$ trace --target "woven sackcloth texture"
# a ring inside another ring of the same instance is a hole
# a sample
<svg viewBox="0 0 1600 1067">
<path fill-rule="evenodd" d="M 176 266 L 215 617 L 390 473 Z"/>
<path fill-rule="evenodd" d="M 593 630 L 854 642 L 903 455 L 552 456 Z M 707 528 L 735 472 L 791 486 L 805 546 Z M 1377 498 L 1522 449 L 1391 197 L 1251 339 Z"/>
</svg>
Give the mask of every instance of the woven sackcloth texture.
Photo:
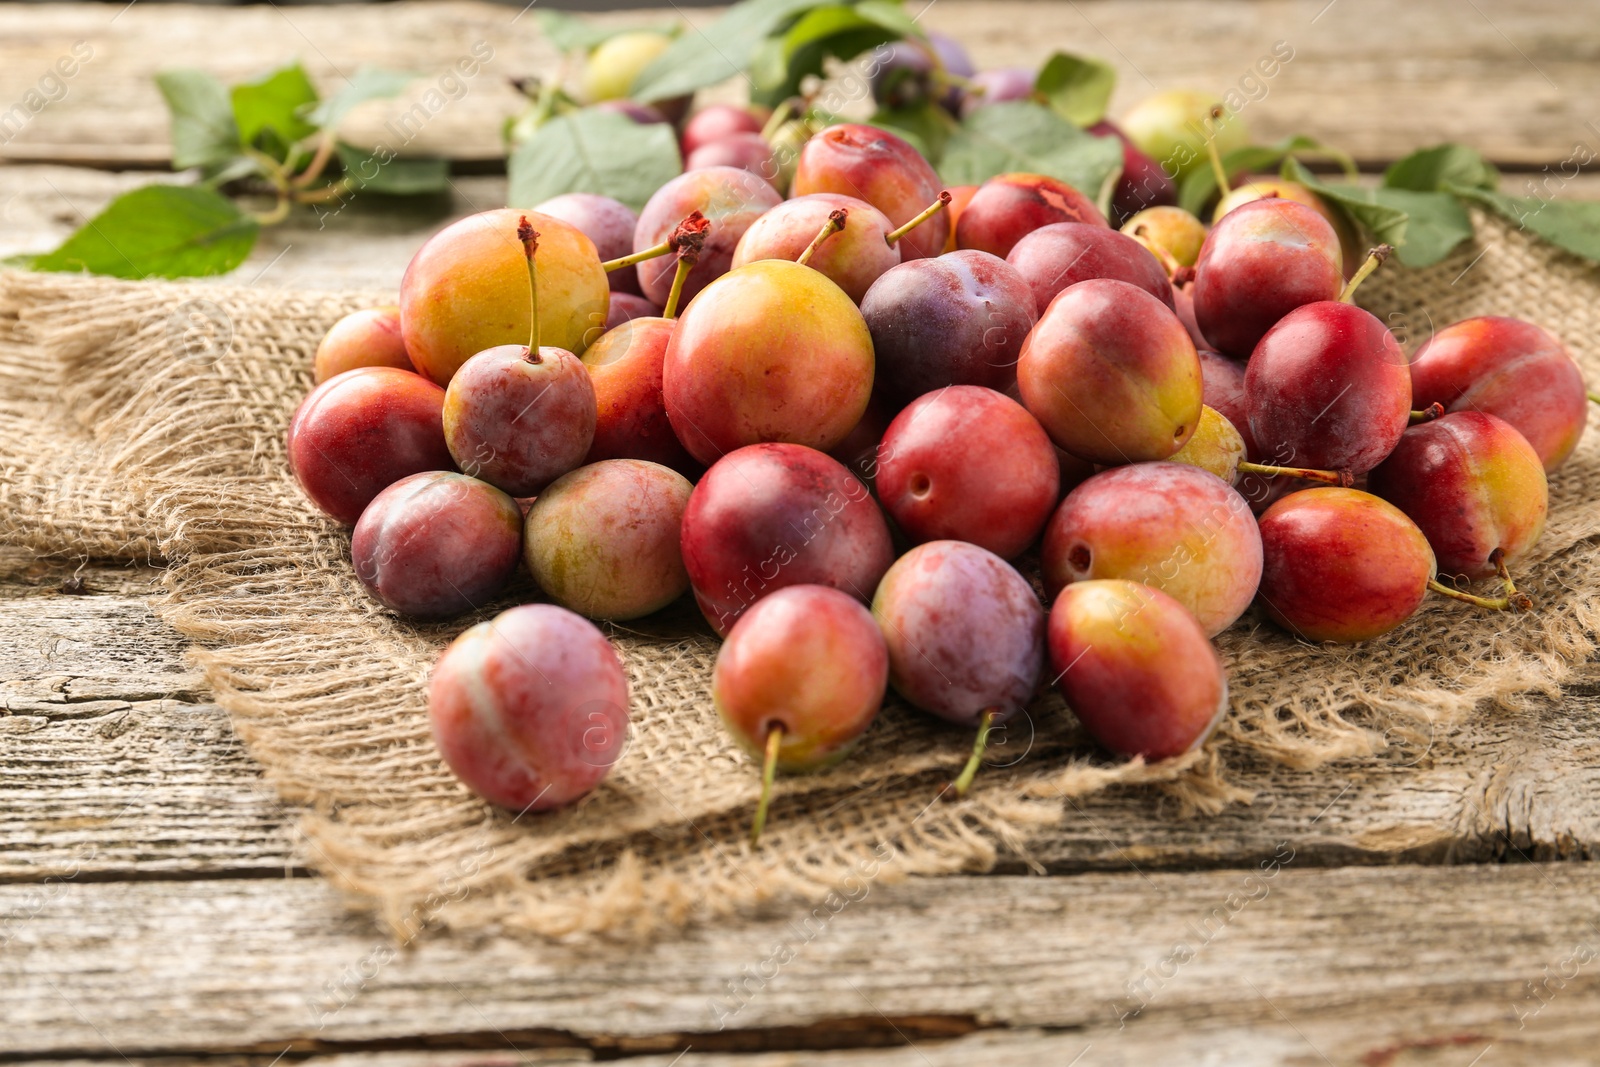
<svg viewBox="0 0 1600 1067">
<path fill-rule="evenodd" d="M 282 438 L 289 415 L 308 389 L 311 354 L 327 325 L 371 294 L 325 295 L 13 274 L 0 281 L 2 374 L 27 382 L 69 440 L 91 441 L 100 490 L 134 502 L 114 534 L 93 524 L 118 510 L 92 499 L 79 516 L 89 525 L 56 535 L 85 552 L 136 542 L 170 560 L 162 616 L 196 643 L 196 659 L 276 790 L 302 810 L 308 861 L 402 929 L 423 923 L 637 939 L 779 898 L 817 900 L 862 878 L 984 870 L 1005 850 L 1023 855 L 1038 828 L 1082 814 L 1064 799 L 1119 786 L 1164 789 L 1194 818 L 1250 796 L 1229 781 L 1229 765 L 1268 763 L 1307 772 L 1335 760 L 1371 760 L 1396 733 L 1446 739 L 1469 714 L 1514 714 L 1528 693 L 1552 694 L 1594 648 L 1600 575 L 1600 436 L 1592 433 L 1551 481 L 1551 519 L 1544 538 L 1517 572 L 1540 606 L 1525 616 L 1482 613 L 1436 597 L 1389 638 L 1357 648 L 1300 644 L 1249 615 L 1218 640 L 1229 668 L 1233 710 L 1206 750 L 1164 765 L 1115 764 L 1089 746 L 1057 696 L 1040 697 L 965 802 L 935 802 L 971 740 L 892 699 L 851 758 L 825 774 L 781 779 L 768 831 L 759 850 L 742 840 L 759 787 L 756 769 L 723 734 L 707 697 L 717 641 L 685 604 L 641 623 L 607 628 L 627 666 L 632 695 L 631 741 L 608 780 L 568 811 L 518 818 L 477 801 L 440 763 L 427 732 L 425 682 L 439 650 L 464 627 L 538 591 L 523 583 L 492 609 L 448 625 L 413 625 L 376 606 L 350 572 L 347 532 L 312 512 L 286 471 Z M 1428 271 L 1388 267 L 1362 289 L 1363 301 L 1414 345 L 1436 327 L 1476 313 L 1516 314 L 1542 323 L 1567 340 L 1592 380 L 1600 380 L 1600 293 L 1595 268 L 1479 215 L 1479 240 Z M 85 475 L 54 467 L 48 434 L 17 435 L 1 421 L 14 487 Z M 199 328 L 201 343 L 174 341 L 173 318 Z M 60 502 L 43 493 L 43 518 L 53 522 Z"/>
<path fill-rule="evenodd" d="M 61 365 L 41 352 L 19 320 L 20 306 L 9 287 L 0 286 L 0 461 L 0 546 L 60 559 L 98 558 L 127 560 L 151 558 L 158 538 L 141 496 L 130 488 L 126 479 L 111 473 L 109 455 L 83 422 L 73 418 L 60 400 Z"/>
</svg>

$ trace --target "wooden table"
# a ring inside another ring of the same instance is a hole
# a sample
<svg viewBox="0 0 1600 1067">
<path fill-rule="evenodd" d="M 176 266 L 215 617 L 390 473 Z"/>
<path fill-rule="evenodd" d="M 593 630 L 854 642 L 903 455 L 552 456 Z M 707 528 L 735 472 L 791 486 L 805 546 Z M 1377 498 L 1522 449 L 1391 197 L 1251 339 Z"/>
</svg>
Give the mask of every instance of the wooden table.
<svg viewBox="0 0 1600 1067">
<path fill-rule="evenodd" d="M 1485 717 L 1445 745 L 1396 749 L 1385 762 L 1299 773 L 1260 765 L 1235 769 L 1257 799 L 1212 818 L 1181 819 L 1149 793 L 1119 792 L 1087 800 L 1038 849 L 1051 877 L 1030 876 L 1012 859 L 991 876 L 924 879 L 875 888 L 808 940 L 785 909 L 643 949 L 543 945 L 498 938 L 427 937 L 398 949 L 314 874 L 311 855 L 184 658 L 184 642 L 146 606 L 153 566 L 53 565 L 0 553 L 0 1063 L 272 1064 L 280 1058 L 330 1067 L 586 1062 L 623 1057 L 642 1065 L 1311 1064 L 1581 1064 L 1600 1057 L 1600 870 L 1586 862 L 1600 852 L 1600 687 L 1578 686 L 1529 714 Z M 1278 39 L 1292 42 L 1296 57 L 1245 115 L 1265 137 L 1302 130 L 1348 149 L 1371 168 L 1446 136 L 1469 142 L 1506 166 L 1532 172 L 1600 139 L 1600 24 L 1592 2 L 1432 3 L 1114 0 L 1038 3 L 939 0 L 925 20 L 964 39 L 982 65 L 1037 61 L 1053 46 L 1099 53 L 1122 69 L 1121 108 L 1155 84 L 1226 88 Z M 483 170 L 497 158 L 496 123 L 516 102 L 502 79 L 546 65 L 551 54 L 515 7 L 445 6 L 183 8 L 141 4 L 8 6 L 0 10 L 0 102 L 18 98 L 75 39 L 96 49 L 67 91 L 0 150 L 0 254 L 47 246 L 98 207 L 166 160 L 165 118 L 147 74 L 178 62 L 243 77 L 298 53 L 323 85 L 362 62 L 436 71 L 475 40 L 493 40 L 497 67 L 426 129 L 427 145 Z M 361 200 L 322 231 L 306 216 L 270 232 L 237 277 L 261 286 L 393 287 L 421 237 L 451 217 L 503 202 L 503 178 L 460 176 L 449 198 L 403 211 Z M 759 967 L 779 942 L 797 949 L 775 976 Z M 746 990 L 721 1029 L 718 1009 L 735 985 Z M 682 10 L 685 22 L 703 26 L 711 12 Z M 1564 194 L 1596 193 L 1586 176 Z"/>
</svg>

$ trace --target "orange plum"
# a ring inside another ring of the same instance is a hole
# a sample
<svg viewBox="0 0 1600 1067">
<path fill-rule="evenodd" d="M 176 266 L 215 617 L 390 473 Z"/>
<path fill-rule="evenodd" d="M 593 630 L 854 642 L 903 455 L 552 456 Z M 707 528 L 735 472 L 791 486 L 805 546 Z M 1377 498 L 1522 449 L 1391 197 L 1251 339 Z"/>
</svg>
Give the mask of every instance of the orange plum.
<svg viewBox="0 0 1600 1067">
<path fill-rule="evenodd" d="M 1106 465 L 1170 458 L 1186 443 L 1199 421 L 1202 404 L 1202 374 L 1195 346 L 1171 307 L 1142 289 L 1122 281 L 1095 278 L 1065 289 L 1050 305 L 1024 343 L 1018 363 L 1018 383 L 1023 402 L 1059 447 L 1081 458 Z"/>
<path fill-rule="evenodd" d="M 628 620 L 662 609 L 690 588 L 680 549 L 680 527 L 693 486 L 681 474 L 659 464 L 631 459 L 611 459 L 583 466 L 559 478 L 540 493 L 527 514 L 523 550 L 530 570 L 541 589 L 560 605 L 594 619 Z"/>
<path fill-rule="evenodd" d="M 1170 462 L 1138 464 L 1114 468 L 1093 476 L 1068 494 L 1046 527 L 1040 564 L 1048 596 L 1073 582 L 1106 578 L 1130 579 L 1163 590 L 1194 615 L 1208 636 L 1221 632 L 1241 616 L 1253 600 L 1262 576 L 1262 541 L 1248 503 L 1219 477 L 1193 466 Z"/>
<path fill-rule="evenodd" d="M 689 477 L 698 473 L 701 466 L 686 451 L 673 430 L 666 413 L 662 382 L 665 354 L 676 322 L 652 315 L 627 321 L 607 331 L 583 354 L 582 361 L 588 371 L 596 395 L 597 415 L 593 441 L 585 462 L 627 458 L 663 464 Z"/>
<path fill-rule="evenodd" d="M 846 293 L 820 272 L 787 260 L 762 260 L 739 267 L 713 282 L 683 311 L 666 349 L 663 378 L 666 412 L 677 435 L 692 456 L 707 465 L 740 447 L 761 442 L 792 442 L 825 451 L 839 444 L 859 422 L 871 394 L 875 366 L 872 339 L 862 315 Z"/>
<path fill-rule="evenodd" d="M 359 310 L 345 316 L 333 325 L 319 344 L 313 361 L 313 380 L 319 384 L 344 371 L 364 367 L 380 366 L 406 370 L 416 369 L 402 341 L 399 306 L 390 305 Z"/>
<path fill-rule="evenodd" d="M 511 208 L 483 212 L 452 224 L 430 238 L 410 262 L 401 284 L 401 320 L 405 344 L 418 371 L 439 384 L 447 384 L 460 366 L 477 353 L 498 345 L 529 342 L 530 326 L 529 272 L 524 246 L 517 237 L 519 217 L 526 217 L 538 235 L 537 251 L 539 344 L 581 353 L 602 331 L 608 314 L 610 285 L 593 242 L 574 226 L 552 217 Z"/>
</svg>

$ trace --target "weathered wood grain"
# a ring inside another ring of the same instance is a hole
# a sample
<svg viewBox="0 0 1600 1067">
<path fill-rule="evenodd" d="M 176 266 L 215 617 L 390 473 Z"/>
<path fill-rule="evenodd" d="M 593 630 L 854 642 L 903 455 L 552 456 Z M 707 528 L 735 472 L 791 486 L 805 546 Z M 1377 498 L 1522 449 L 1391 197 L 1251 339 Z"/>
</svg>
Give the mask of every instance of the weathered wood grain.
<svg viewBox="0 0 1600 1067">
<path fill-rule="evenodd" d="M 1492 1044 L 1497 1064 L 1543 1045 L 1565 1046 L 1569 1058 L 1600 1007 L 1599 868 L 1589 865 L 1305 871 L 1288 851 L 1274 872 L 1088 875 L 1073 878 L 915 879 L 897 886 L 874 880 L 826 920 L 780 910 L 757 921 L 696 931 L 684 940 L 643 948 L 425 938 L 396 950 L 316 880 L 0 887 L 0 913 L 8 916 L 4 990 L 7 1057 L 210 1052 L 356 1051 L 389 1048 L 580 1048 L 606 1058 L 620 1054 L 700 1052 L 914 1045 L 877 1063 L 1067 1062 L 1091 1045 L 1086 1062 L 1144 1062 L 1146 1052 L 1190 1050 L 1183 1063 L 1408 1063 L 1383 1051 L 1405 1043 L 1458 1041 L 1448 1062 L 1463 1064 Z M 940 1042 L 992 1027 L 1045 1028 L 1050 1035 L 1002 1035 L 988 1056 L 977 1039 L 946 1047 Z M 1014 1039 L 1019 1055 L 999 1057 Z"/>
<path fill-rule="evenodd" d="M 0 880 L 40 882 L 52 878 L 272 876 L 299 869 L 290 818 L 233 735 L 224 712 L 214 705 L 177 699 L 19 700 L 6 693 L 7 712 L 0 720 L 0 748 L 4 748 L 5 797 L 0 809 Z"/>
<path fill-rule="evenodd" d="M 1098 55 L 1117 67 L 1120 77 L 1113 115 L 1155 89 L 1192 86 L 1221 94 L 1233 89 L 1250 101 L 1241 113 L 1264 140 L 1304 131 L 1374 163 L 1393 159 L 1425 144 L 1459 139 L 1504 162 L 1537 165 L 1565 160 L 1577 141 L 1600 146 L 1592 104 L 1600 87 L 1600 23 L 1566 0 L 1518 0 L 1490 5 L 1436 1 L 1400 5 L 1381 0 L 1083 0 L 1069 4 L 1021 0 L 940 0 L 921 16 L 926 24 L 962 39 L 980 66 L 1037 65 L 1055 48 Z M 172 65 L 200 66 L 230 80 L 243 80 L 297 56 L 327 92 L 365 62 L 425 75 L 399 103 L 373 103 L 352 119 L 349 132 L 358 141 L 466 160 L 499 160 L 501 120 L 522 106 L 507 78 L 556 70 L 556 56 L 521 6 L 458 2 L 311 7 L 254 6 L 198 9 L 164 5 L 41 4 L 0 6 L 0 112 L 40 91 L 59 97 L 1 137 L 0 159 L 156 167 L 168 160 L 167 115 L 150 76 Z M 415 107 L 456 61 L 487 45 L 494 54 L 462 88 L 447 84 L 445 102 L 408 142 L 388 123 Z M 94 52 L 69 80 L 40 84 L 78 40 Z M 1270 79 L 1248 80 L 1277 41 L 1286 42 L 1294 58 Z M 711 22 L 714 9 L 673 6 L 691 33 Z M 614 23 L 661 21 L 662 11 L 593 16 Z"/>
<path fill-rule="evenodd" d="M 204 680 L 184 665 L 185 639 L 159 623 L 141 597 L 157 572 L 152 567 L 59 567 L 12 562 L 0 570 L 0 688 L 0 774 L 0 880 L 36 882 L 51 878 L 178 877 L 253 874 L 266 877 L 296 868 L 289 817 L 233 734 L 223 710 L 207 701 Z"/>
<path fill-rule="evenodd" d="M 0 717 L 0 760 L 8 781 L 0 796 L 0 880 L 36 880 L 74 870 L 88 877 L 193 877 L 219 873 L 271 876 L 306 865 L 291 813 L 277 802 L 182 656 L 183 639 L 160 622 L 139 593 L 154 572 L 147 568 L 89 568 L 79 573 L 90 595 L 68 596 L 58 591 L 69 569 L 37 565 L 0 583 L 0 645 L 15 649 L 0 666 L 0 690 L 8 713 Z M 1398 743 L 1386 763 L 1359 769 L 1335 765 L 1316 775 L 1258 766 L 1237 768 L 1235 778 L 1257 794 L 1254 803 L 1205 818 L 1180 818 L 1157 792 L 1133 790 L 1088 798 L 1034 845 L 1032 860 L 1056 872 L 1249 866 L 1291 841 L 1303 866 L 1583 858 L 1600 856 L 1600 698 L 1582 688 L 1533 712 L 1488 716 L 1457 736 Z M 1001 870 L 1024 870 L 1022 859 L 1009 855 Z"/>
<path fill-rule="evenodd" d="M 898 1047 L 796 1052 L 700 1053 L 690 1041 L 686 1053 L 626 1057 L 628 1067 L 990 1067 L 1076 1067 L 1223 1064 L 1233 1067 L 1325 1067 L 1330 1062 L 1362 1067 L 1478 1067 L 1472 1063 L 1537 1067 L 1593 1067 L 1593 1023 L 1584 1000 L 1553 1000 L 1529 1027 L 1518 1032 L 1492 1035 L 1465 1026 L 1452 1030 L 1449 1015 L 1426 1029 L 1411 1020 L 1389 1016 L 1268 1018 L 1244 1022 L 1203 1020 L 1154 1020 L 1135 1029 L 1087 1028 L 1063 1032 L 1027 1028 L 977 1031 L 963 1037 L 935 1041 L 924 1038 Z M 504 1051 L 356 1052 L 298 1057 L 292 1062 L 309 1067 L 520 1067 L 525 1064 L 585 1064 L 597 1061 L 589 1049 L 542 1049 L 520 1044 Z M 146 1057 L 19 1061 L 34 1067 L 123 1067 L 273 1067 L 274 1054 L 146 1058 Z M 1372 1044 L 1357 1035 L 1388 1032 L 1398 1035 L 1388 1044 Z"/>
<path fill-rule="evenodd" d="M 397 292 L 405 267 L 427 236 L 459 217 L 505 204 L 505 179 L 498 177 L 454 177 L 449 195 L 432 198 L 353 197 L 341 212 L 320 219 L 311 209 L 300 209 L 285 224 L 264 230 L 246 262 L 222 280 L 228 285 L 250 285 L 265 289 L 373 289 Z M 166 175 L 137 172 L 112 173 L 54 166 L 0 165 L 0 256 L 48 251 L 120 193 L 152 180 L 173 180 Z"/>
</svg>

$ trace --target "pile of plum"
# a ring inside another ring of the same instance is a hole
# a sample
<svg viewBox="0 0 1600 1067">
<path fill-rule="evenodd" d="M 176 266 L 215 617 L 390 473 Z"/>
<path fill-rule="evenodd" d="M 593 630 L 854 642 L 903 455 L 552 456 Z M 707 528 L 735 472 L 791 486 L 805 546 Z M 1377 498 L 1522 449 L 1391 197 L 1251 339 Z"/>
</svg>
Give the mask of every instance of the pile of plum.
<svg viewBox="0 0 1600 1067">
<path fill-rule="evenodd" d="M 1403 623 L 1431 590 L 1485 609 L 1528 610 L 1508 570 L 1541 536 L 1548 505 L 1546 476 L 1573 452 L 1588 415 L 1585 383 L 1563 343 L 1536 325 L 1509 318 L 1475 318 L 1438 331 L 1409 361 L 1389 328 L 1350 299 L 1388 249 L 1356 255 L 1310 190 L 1274 178 L 1247 183 L 1225 195 L 1210 226 L 1172 205 L 1134 211 L 1114 230 L 1091 199 L 1055 178 L 1017 172 L 949 191 L 907 141 L 872 125 L 836 124 L 805 140 L 784 179 L 726 164 L 761 126 L 759 116 L 719 105 L 690 116 L 682 133 L 695 167 L 661 187 L 639 215 L 601 195 L 569 193 L 530 210 L 484 211 L 428 239 L 405 272 L 398 306 L 360 311 L 335 325 L 316 354 L 316 381 L 287 432 L 291 467 L 312 503 L 348 525 L 355 573 L 376 599 L 402 615 L 437 620 L 470 611 L 499 596 L 523 561 L 547 602 L 515 607 L 466 631 L 442 655 L 430 681 L 430 720 L 442 758 L 481 797 L 514 810 L 546 810 L 577 801 L 605 776 L 627 738 L 629 694 L 622 664 L 594 620 L 629 620 L 661 610 L 689 591 L 722 643 L 709 694 L 729 732 L 764 768 L 758 833 L 776 771 L 807 772 L 840 760 L 874 720 L 890 684 L 912 705 L 977 733 L 954 795 L 970 787 L 988 735 L 1053 683 L 1087 731 L 1113 754 L 1163 760 L 1200 746 L 1227 710 L 1226 671 L 1211 639 L 1251 608 L 1305 641 L 1367 642 Z M 1045 600 L 1012 563 L 1036 549 Z M 1492 596 L 1461 589 L 1469 579 L 1493 579 Z"/>
</svg>

